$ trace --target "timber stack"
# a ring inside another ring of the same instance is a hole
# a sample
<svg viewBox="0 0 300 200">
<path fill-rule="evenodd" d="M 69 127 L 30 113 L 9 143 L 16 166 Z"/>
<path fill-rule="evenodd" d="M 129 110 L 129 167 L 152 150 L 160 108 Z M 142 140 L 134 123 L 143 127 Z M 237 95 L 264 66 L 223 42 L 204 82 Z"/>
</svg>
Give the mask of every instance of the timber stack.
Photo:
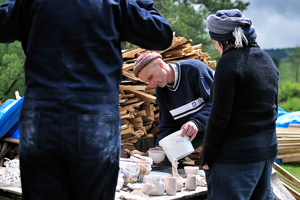
<svg viewBox="0 0 300 200">
<path fill-rule="evenodd" d="M 122 72 L 123 78 L 120 87 L 119 97 L 120 101 L 119 107 L 122 121 L 121 130 L 121 138 L 122 148 L 132 150 L 136 149 L 135 144 L 140 140 L 147 138 L 152 138 L 157 137 L 159 125 L 158 123 L 159 113 L 155 95 L 155 87 L 152 87 L 138 78 L 134 76 L 133 71 L 135 61 L 136 62 L 138 55 L 150 51 L 138 47 L 134 47 L 122 52 L 123 58 L 124 59 Z M 192 40 L 188 40 L 183 37 L 176 37 L 174 34 L 173 43 L 169 48 L 163 51 L 154 51 L 161 54 L 163 59 L 167 63 L 173 63 L 189 59 L 197 59 L 203 62 L 210 67 L 216 67 L 216 61 L 210 61 L 210 55 L 206 52 L 202 52 L 202 45 L 200 44 L 192 46 Z"/>
<path fill-rule="evenodd" d="M 277 158 L 278 159 L 280 159 L 282 163 L 300 163 L 300 125 L 298 124 L 290 124 L 288 128 L 277 128 L 278 153 Z"/>
</svg>

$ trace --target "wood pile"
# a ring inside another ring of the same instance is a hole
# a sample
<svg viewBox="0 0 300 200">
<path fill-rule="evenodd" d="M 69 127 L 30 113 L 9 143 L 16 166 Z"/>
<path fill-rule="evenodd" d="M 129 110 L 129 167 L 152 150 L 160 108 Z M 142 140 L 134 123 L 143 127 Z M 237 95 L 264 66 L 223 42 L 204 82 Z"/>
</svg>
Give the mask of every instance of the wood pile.
<svg viewBox="0 0 300 200">
<path fill-rule="evenodd" d="M 277 128 L 277 133 L 278 147 L 279 151 L 278 152 L 277 159 L 280 159 L 282 163 L 299 163 L 300 161 L 300 125 L 298 124 L 292 124 L 287 128 Z"/>
<path fill-rule="evenodd" d="M 122 52 L 123 58 L 124 60 L 122 73 L 123 79 L 120 85 L 119 99 L 120 101 L 119 107 L 122 121 L 121 130 L 121 138 L 122 148 L 133 150 L 135 149 L 135 144 L 138 140 L 146 138 L 154 138 L 158 132 L 159 125 L 158 122 L 159 113 L 155 95 L 155 88 L 148 85 L 138 78 L 134 76 L 133 71 L 135 61 L 136 62 L 138 55 L 150 51 L 137 47 L 132 48 Z M 183 37 L 176 37 L 174 34 L 173 42 L 170 48 L 163 51 L 154 51 L 161 54 L 165 63 L 173 63 L 188 59 L 197 59 L 203 62 L 210 67 L 216 67 L 216 61 L 209 61 L 210 58 L 208 53 L 201 51 L 202 45 L 200 44 L 192 46 L 192 40 L 188 40 Z M 153 147 L 150 146 L 146 148 Z"/>
</svg>

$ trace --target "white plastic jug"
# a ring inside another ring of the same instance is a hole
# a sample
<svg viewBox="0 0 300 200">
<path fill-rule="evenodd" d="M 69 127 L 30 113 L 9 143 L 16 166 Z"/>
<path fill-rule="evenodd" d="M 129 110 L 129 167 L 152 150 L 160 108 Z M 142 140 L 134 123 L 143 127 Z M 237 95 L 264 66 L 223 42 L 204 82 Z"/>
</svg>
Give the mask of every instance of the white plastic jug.
<svg viewBox="0 0 300 200">
<path fill-rule="evenodd" d="M 184 137 L 181 136 L 182 130 L 179 130 L 167 136 L 161 140 L 159 141 L 159 145 L 162 147 L 170 162 L 172 162 L 175 158 L 178 160 L 187 156 L 193 152 L 194 152 L 194 149 L 190 140 L 188 136 L 184 136 Z"/>
</svg>

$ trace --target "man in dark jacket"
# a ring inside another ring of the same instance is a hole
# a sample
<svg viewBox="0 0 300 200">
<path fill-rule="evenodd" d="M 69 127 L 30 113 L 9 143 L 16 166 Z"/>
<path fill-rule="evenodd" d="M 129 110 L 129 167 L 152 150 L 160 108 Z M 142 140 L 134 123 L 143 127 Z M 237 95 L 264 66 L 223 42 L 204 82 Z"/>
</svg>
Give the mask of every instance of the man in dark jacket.
<svg viewBox="0 0 300 200">
<path fill-rule="evenodd" d="M 118 162 L 120 151 L 120 136 L 119 131 L 120 121 L 118 105 L 118 88 L 121 80 L 122 60 L 120 42 L 126 41 L 136 44 L 143 48 L 160 50 L 168 48 L 172 41 L 172 30 L 169 24 L 154 7 L 152 1 L 144 0 L 109 0 L 105 1 L 85 0 L 70 1 L 62 0 L 10 0 L 0 6 L 0 42 L 12 42 L 16 40 L 21 41 L 26 57 L 25 67 L 26 89 L 24 102 L 20 116 L 20 159 L 23 199 L 65 199 L 85 199 L 113 199 L 118 175 Z"/>
<path fill-rule="evenodd" d="M 211 69 L 202 62 L 194 59 L 190 59 L 172 64 L 168 64 L 163 61 L 161 55 L 157 53 L 145 53 L 138 58 L 134 70 L 134 74 L 142 80 L 149 83 L 152 86 L 156 86 L 156 95 L 159 107 L 159 131 L 160 135 L 157 139 L 156 145 L 158 145 L 160 140 L 174 132 L 182 129 L 182 136 L 189 136 L 195 149 L 202 145 L 207 122 L 211 107 L 210 90 L 213 80 L 213 70 Z M 159 149 L 156 146 L 155 149 Z"/>
</svg>

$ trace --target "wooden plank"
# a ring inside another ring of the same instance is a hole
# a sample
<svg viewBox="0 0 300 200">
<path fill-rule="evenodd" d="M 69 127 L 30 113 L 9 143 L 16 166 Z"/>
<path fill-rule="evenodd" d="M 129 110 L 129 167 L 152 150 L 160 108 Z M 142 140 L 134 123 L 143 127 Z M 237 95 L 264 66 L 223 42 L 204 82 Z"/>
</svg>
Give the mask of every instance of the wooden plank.
<svg viewBox="0 0 300 200">
<path fill-rule="evenodd" d="M 126 94 L 122 96 L 125 98 L 131 98 L 135 97 L 134 94 Z"/>
<path fill-rule="evenodd" d="M 121 104 L 126 102 L 126 99 L 120 99 L 119 102 Z"/>
<path fill-rule="evenodd" d="M 283 155 L 293 153 L 300 153 L 300 149 L 296 149 L 292 148 L 294 149 L 282 149 L 278 150 L 278 155 Z"/>
<path fill-rule="evenodd" d="M 291 142 L 290 143 L 286 143 L 278 144 L 279 147 L 284 146 L 296 146 L 294 145 L 300 146 L 300 143 L 294 142 L 296 143 Z"/>
<path fill-rule="evenodd" d="M 154 96 L 156 93 L 156 89 L 148 89 L 150 90 L 146 90 L 145 93 L 149 94 Z"/>
<path fill-rule="evenodd" d="M 132 123 L 136 123 L 143 122 L 142 117 L 138 117 L 128 120 Z"/>
<path fill-rule="evenodd" d="M 122 119 L 127 119 L 128 118 L 129 119 L 134 118 L 134 115 L 130 113 L 126 115 L 122 115 L 121 118 Z"/>
<path fill-rule="evenodd" d="M 279 150 L 292 149 L 296 149 L 300 148 L 300 146 L 298 145 L 291 145 L 289 146 L 283 146 L 279 147 Z"/>
<path fill-rule="evenodd" d="M 129 125 L 127 129 L 125 129 L 121 130 L 121 136 L 129 133 L 134 133 L 134 130 L 132 125 Z"/>
<path fill-rule="evenodd" d="M 142 128 L 143 126 L 143 122 L 139 122 L 137 123 L 132 123 L 132 124 L 134 127 L 134 129 L 138 128 Z"/>
<path fill-rule="evenodd" d="M 290 154 L 285 154 L 277 155 L 277 158 L 280 159 L 285 158 L 300 157 L 300 153 L 288 153 Z"/>
<path fill-rule="evenodd" d="M 288 183 L 283 182 L 282 183 L 289 192 L 298 200 L 300 200 L 300 193 L 287 184 Z"/>
<path fill-rule="evenodd" d="M 208 61 L 207 66 L 212 68 L 215 67 L 216 67 L 216 61 Z"/>
<path fill-rule="evenodd" d="M 148 94 L 144 92 L 133 90 L 128 90 L 128 93 L 132 93 L 136 95 L 135 96 L 141 99 L 146 102 L 156 103 L 156 97 Z"/>
<path fill-rule="evenodd" d="M 300 157 L 291 157 L 289 158 L 284 158 L 282 159 L 282 163 L 298 162 L 300 162 Z"/>
<path fill-rule="evenodd" d="M 131 104 L 136 103 L 141 101 L 140 98 L 132 98 L 128 100 L 123 103 L 120 103 L 122 107 L 123 106 Z"/>
<path fill-rule="evenodd" d="M 120 85 L 119 87 L 124 91 L 130 90 L 134 90 L 145 91 L 147 87 L 146 85 Z"/>
<path fill-rule="evenodd" d="M 296 186 L 299 188 L 300 188 L 300 181 L 295 177 L 291 174 L 276 163 L 274 161 L 273 167 L 274 169 L 285 177 L 289 180 Z"/>
<path fill-rule="evenodd" d="M 300 139 L 300 134 L 277 134 L 277 138 L 291 138 Z"/>
<path fill-rule="evenodd" d="M 127 124 L 125 124 L 121 126 L 121 130 L 124 130 L 129 128 L 129 125 Z"/>
<path fill-rule="evenodd" d="M 135 64 L 136 63 L 131 63 L 129 64 L 123 64 L 123 66 L 122 70 L 124 71 L 128 71 L 134 68 Z"/>
<path fill-rule="evenodd" d="M 124 115 L 129 114 L 129 111 L 127 110 L 122 110 L 121 112 L 120 110 L 120 115 Z"/>
<path fill-rule="evenodd" d="M 146 116 L 147 115 L 145 110 L 142 110 L 138 111 L 139 112 L 135 115 L 138 116 Z"/>
<path fill-rule="evenodd" d="M 202 44 L 200 44 L 192 46 L 193 50 L 200 49 L 202 48 Z"/>
<path fill-rule="evenodd" d="M 135 56 L 137 53 L 141 53 L 141 52 L 145 51 L 145 49 L 137 48 L 135 49 L 131 49 L 133 50 L 129 49 L 129 51 L 123 53 L 122 56 L 124 58 L 135 58 Z"/>
<path fill-rule="evenodd" d="M 1 185 L 0 187 L 0 191 L 1 189 L 4 193 L 5 192 L 13 194 L 20 196 L 22 195 L 22 191 L 21 187 L 5 185 Z M 16 197 L 14 198 L 12 199 L 20 199 Z M 0 198 L 1 199 L 8 199 L 6 198 Z"/>
<path fill-rule="evenodd" d="M 298 140 L 295 138 L 277 138 L 278 142 L 300 142 L 300 140 Z"/>
<path fill-rule="evenodd" d="M 12 138 L 6 137 L 1 140 L 11 143 L 18 144 L 19 144 L 19 139 Z"/>
<path fill-rule="evenodd" d="M 143 82 L 143 81 L 135 76 L 132 72 L 122 71 L 122 75 L 123 75 L 131 80 Z"/>
<path fill-rule="evenodd" d="M 136 104 L 131 104 L 126 106 L 122 106 L 123 109 L 129 109 L 131 107 L 132 108 L 141 106 L 141 105 L 146 102 L 143 101 L 142 102 L 134 103 Z"/>
<path fill-rule="evenodd" d="M 300 132 L 300 124 L 289 124 L 288 128 L 294 128 L 299 129 Z"/>
</svg>

